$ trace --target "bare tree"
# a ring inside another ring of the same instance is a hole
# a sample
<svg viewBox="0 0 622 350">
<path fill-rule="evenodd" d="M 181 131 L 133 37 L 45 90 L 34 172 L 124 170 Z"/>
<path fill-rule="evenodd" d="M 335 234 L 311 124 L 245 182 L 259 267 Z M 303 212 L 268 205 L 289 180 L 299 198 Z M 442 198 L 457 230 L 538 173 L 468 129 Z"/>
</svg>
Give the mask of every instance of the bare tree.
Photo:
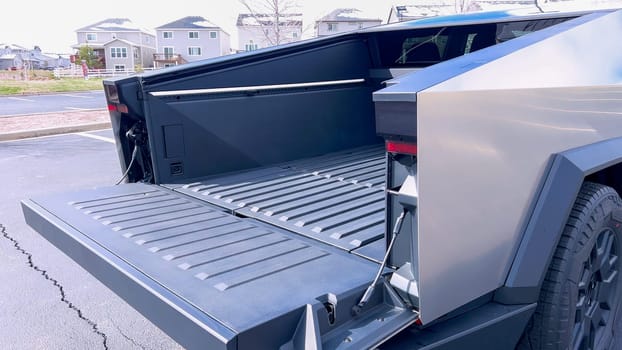
<svg viewBox="0 0 622 350">
<path fill-rule="evenodd" d="M 302 15 L 300 12 L 300 6 L 297 0 L 239 0 L 242 5 L 246 8 L 248 14 L 239 15 L 247 21 L 246 25 L 249 26 L 259 27 L 264 36 L 267 43 L 271 46 L 291 42 L 299 39 L 302 31 Z"/>
<path fill-rule="evenodd" d="M 454 3 L 454 5 L 456 13 L 463 13 L 467 11 L 470 1 L 471 0 L 455 0 Z"/>
</svg>

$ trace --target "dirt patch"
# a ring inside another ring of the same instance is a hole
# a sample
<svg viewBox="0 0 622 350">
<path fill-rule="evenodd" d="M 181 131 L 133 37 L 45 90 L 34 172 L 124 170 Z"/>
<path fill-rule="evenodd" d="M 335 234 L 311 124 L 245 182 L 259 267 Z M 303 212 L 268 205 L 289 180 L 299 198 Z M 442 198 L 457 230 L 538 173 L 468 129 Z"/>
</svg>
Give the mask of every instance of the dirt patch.
<svg viewBox="0 0 622 350">
<path fill-rule="evenodd" d="M 0 117 L 0 134 L 4 133 L 8 133 L 43 129 L 99 123 L 105 123 L 110 121 L 109 112 L 106 110 L 99 110 L 95 111 L 76 111 L 30 115 L 7 117 Z"/>
</svg>

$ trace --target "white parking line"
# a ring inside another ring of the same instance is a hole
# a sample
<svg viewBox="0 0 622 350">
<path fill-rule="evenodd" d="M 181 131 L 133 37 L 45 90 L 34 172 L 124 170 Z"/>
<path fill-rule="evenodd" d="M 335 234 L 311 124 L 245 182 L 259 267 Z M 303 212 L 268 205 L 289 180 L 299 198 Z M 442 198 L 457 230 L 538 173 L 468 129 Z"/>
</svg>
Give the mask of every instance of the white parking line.
<svg viewBox="0 0 622 350">
<path fill-rule="evenodd" d="M 94 97 L 90 96 L 79 95 L 67 94 L 63 94 L 60 96 L 63 96 L 77 98 L 91 99 Z"/>
<path fill-rule="evenodd" d="M 36 102 L 35 100 L 23 98 L 13 97 L 8 97 L 8 99 L 16 100 L 20 101 L 31 102 Z"/>
<path fill-rule="evenodd" d="M 94 139 L 111 143 L 115 144 L 115 140 L 111 138 L 101 136 L 87 133 L 75 133 L 75 135 L 79 135 L 85 137 Z"/>
</svg>

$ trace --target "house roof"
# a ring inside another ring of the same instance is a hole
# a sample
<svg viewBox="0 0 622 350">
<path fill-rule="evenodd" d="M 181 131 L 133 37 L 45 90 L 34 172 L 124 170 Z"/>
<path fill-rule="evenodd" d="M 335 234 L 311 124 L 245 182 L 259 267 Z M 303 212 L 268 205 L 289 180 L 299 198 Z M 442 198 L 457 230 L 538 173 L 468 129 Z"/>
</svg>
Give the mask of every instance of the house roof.
<svg viewBox="0 0 622 350">
<path fill-rule="evenodd" d="M 210 29 L 220 29 L 218 26 L 201 16 L 188 16 L 177 20 L 158 27 L 156 29 Z"/>
<path fill-rule="evenodd" d="M 412 19 L 416 19 L 424 17 L 440 16 L 456 14 L 458 11 L 455 0 L 438 0 L 433 3 L 428 0 L 410 0 L 398 5 L 393 6 L 390 13 L 395 13 L 396 17 L 402 21 Z M 533 8 L 533 0 L 477 0 L 470 3 L 465 12 L 499 10 L 520 8 L 528 6 Z"/>
<path fill-rule="evenodd" d="M 239 14 L 237 20 L 237 26 L 271 26 L 274 22 L 274 16 L 271 14 Z M 298 13 L 289 13 L 287 14 L 281 14 L 281 17 L 286 18 L 283 24 L 290 26 L 302 26 L 302 14 Z"/>
<path fill-rule="evenodd" d="M 102 49 L 104 48 L 104 44 L 100 43 L 94 43 L 88 42 L 90 43 L 80 43 L 72 45 L 71 47 L 75 49 L 79 49 L 85 46 L 88 46 L 94 49 Z"/>
<path fill-rule="evenodd" d="M 374 22 L 383 22 L 377 15 L 369 13 L 365 13 L 359 9 L 353 8 L 340 8 L 332 11 L 328 14 L 320 18 L 315 22 L 367 22 L 365 21 Z"/>
<path fill-rule="evenodd" d="M 508 10 L 512 10 L 516 9 L 517 10 L 523 8 L 533 8 L 534 6 L 533 1 L 517 1 L 513 2 L 507 1 L 500 1 L 496 2 L 486 1 L 479 1 L 473 4 L 473 11 L 489 11 Z"/>
<path fill-rule="evenodd" d="M 454 14 L 456 13 L 456 9 L 454 4 L 446 4 L 442 3 L 438 4 L 433 4 L 427 3 L 429 4 L 405 5 L 401 5 L 395 6 L 390 10 L 396 13 L 396 17 L 401 20 L 405 20 L 414 19 L 425 17 L 438 16 Z"/>
<path fill-rule="evenodd" d="M 53 57 L 49 55 L 38 52 L 37 53 L 36 51 L 31 53 L 31 57 L 33 57 L 39 60 L 52 60 L 57 59 L 57 57 Z"/>
<path fill-rule="evenodd" d="M 27 51 L 28 49 L 24 47 L 15 44 L 1 43 L 0 44 L 0 49 L 5 49 L 7 48 L 11 50 L 16 50 Z"/>
<path fill-rule="evenodd" d="M 118 41 L 128 45 L 137 47 L 142 46 L 144 46 L 139 44 L 128 40 L 117 38 L 116 38 L 102 44 L 104 46 L 106 46 L 116 41 Z"/>
<path fill-rule="evenodd" d="M 126 18 L 109 18 L 82 28 L 76 30 L 76 32 L 143 32 L 151 34 L 151 31 L 140 27 L 135 24 L 130 20 Z"/>
<path fill-rule="evenodd" d="M 16 58 L 16 55 L 14 54 L 7 54 L 3 55 L 0 55 L 0 59 L 5 60 L 11 60 Z"/>
<path fill-rule="evenodd" d="M 80 48 L 88 45 L 90 47 L 94 49 L 102 49 L 114 42 L 118 41 L 131 46 L 136 47 L 149 47 L 147 46 L 127 40 L 118 38 L 116 38 L 104 43 L 84 43 L 72 45 L 72 48 L 78 49 Z"/>
</svg>

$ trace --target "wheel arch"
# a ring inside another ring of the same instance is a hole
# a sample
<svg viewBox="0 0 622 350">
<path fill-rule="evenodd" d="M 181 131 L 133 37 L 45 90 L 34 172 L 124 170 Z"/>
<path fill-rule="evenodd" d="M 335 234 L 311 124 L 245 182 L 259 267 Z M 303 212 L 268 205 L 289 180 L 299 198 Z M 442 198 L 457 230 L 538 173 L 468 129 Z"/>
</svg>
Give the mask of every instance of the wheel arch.
<svg viewBox="0 0 622 350">
<path fill-rule="evenodd" d="M 526 221 L 521 240 L 503 286 L 496 291 L 494 299 L 498 302 L 506 304 L 517 304 L 537 302 L 541 286 L 569 215 L 583 182 L 587 180 L 612 187 L 622 195 L 622 136 L 576 148 L 552 155 L 551 162 L 530 216 Z"/>
</svg>

